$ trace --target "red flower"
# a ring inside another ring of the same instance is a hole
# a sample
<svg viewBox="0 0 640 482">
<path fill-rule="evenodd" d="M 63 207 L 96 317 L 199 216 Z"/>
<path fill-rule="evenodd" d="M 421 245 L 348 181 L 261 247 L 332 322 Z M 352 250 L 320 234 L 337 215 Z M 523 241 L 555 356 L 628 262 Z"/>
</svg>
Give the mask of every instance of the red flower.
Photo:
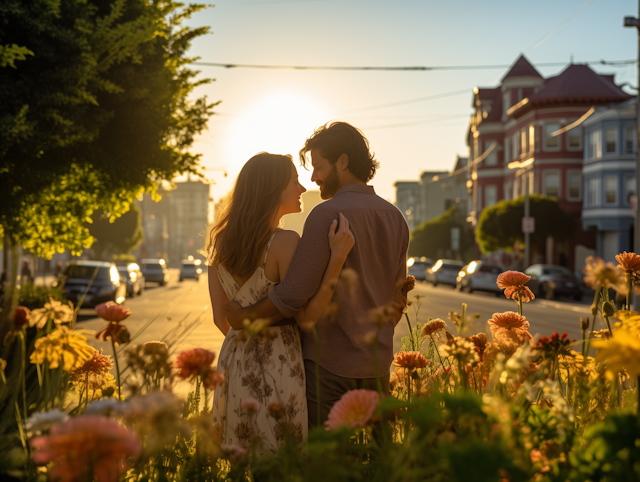
<svg viewBox="0 0 640 482">
<path fill-rule="evenodd" d="M 179 354 L 175 364 L 178 370 L 178 376 L 183 379 L 185 379 L 196 376 L 206 375 L 215 358 L 215 353 L 205 349 L 197 348 L 185 351 Z"/>
<path fill-rule="evenodd" d="M 221 373 L 210 367 L 209 369 L 205 370 L 202 376 L 203 383 L 204 387 L 210 390 L 215 390 L 217 386 L 223 385 L 224 381 L 224 377 Z"/>
<path fill-rule="evenodd" d="M 114 343 L 118 345 L 129 342 L 131 336 L 129 331 L 126 326 L 118 323 L 109 323 L 106 327 L 99 331 L 96 335 L 96 339 L 102 341 L 106 341 L 109 339 L 113 339 Z"/>
<path fill-rule="evenodd" d="M 17 328 L 21 328 L 28 323 L 30 315 L 30 310 L 23 306 L 17 306 L 13 311 L 10 317 L 11 320 Z"/>
<path fill-rule="evenodd" d="M 112 301 L 108 301 L 108 302 L 97 305 L 95 309 L 99 316 L 103 319 L 110 322 L 119 322 L 131 316 L 131 311 L 127 308 Z"/>
</svg>

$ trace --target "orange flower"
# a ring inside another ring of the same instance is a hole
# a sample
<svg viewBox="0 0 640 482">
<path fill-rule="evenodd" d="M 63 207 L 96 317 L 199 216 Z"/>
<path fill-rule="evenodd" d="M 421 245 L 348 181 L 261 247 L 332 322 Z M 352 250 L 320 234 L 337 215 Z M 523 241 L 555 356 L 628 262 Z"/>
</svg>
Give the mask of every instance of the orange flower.
<svg viewBox="0 0 640 482">
<path fill-rule="evenodd" d="M 377 392 L 373 390 L 361 389 L 347 391 L 339 401 L 334 404 L 329 413 L 325 423 L 327 430 L 335 429 L 341 426 L 345 425 L 351 428 L 367 426 L 372 417 L 379 401 L 379 396 Z"/>
<path fill-rule="evenodd" d="M 504 336 L 509 336 L 509 333 L 504 333 L 505 331 L 517 334 L 522 343 L 526 338 L 531 342 L 533 342 L 533 338 L 528 330 L 530 325 L 524 316 L 514 312 L 509 311 L 502 313 L 495 313 L 492 318 L 488 322 L 493 337 L 497 340 Z"/>
<path fill-rule="evenodd" d="M 215 358 L 215 353 L 205 349 L 197 348 L 185 351 L 179 354 L 175 365 L 178 370 L 178 376 L 183 379 L 202 375 L 206 375 L 212 364 Z"/>
<path fill-rule="evenodd" d="M 401 351 L 396 354 L 393 364 L 394 366 L 404 368 L 410 369 L 423 368 L 429 363 L 425 356 L 421 353 L 417 351 Z"/>
<path fill-rule="evenodd" d="M 10 317 L 11 320 L 17 328 L 21 328 L 28 323 L 30 315 L 30 310 L 23 306 L 17 306 L 13 311 Z"/>
<path fill-rule="evenodd" d="M 600 258 L 596 258 L 590 256 L 585 259 L 585 267 L 583 270 L 585 284 L 590 288 L 597 289 L 600 287 L 610 287 L 622 294 L 626 294 L 627 288 L 624 282 L 624 272 L 621 268 L 614 266 L 611 262 L 606 263 Z"/>
<path fill-rule="evenodd" d="M 73 374 L 100 373 L 106 373 L 110 371 L 113 366 L 113 362 L 110 357 L 102 354 L 102 348 L 100 351 L 96 350 L 91 358 L 86 361 L 83 365 L 72 372 Z"/>
<path fill-rule="evenodd" d="M 73 482 L 95 478 L 99 482 L 116 482 L 129 468 L 128 458 L 139 456 L 141 447 L 140 442 L 134 434 L 120 425 L 114 420 L 99 416 L 84 415 L 72 418 L 53 427 L 49 436 L 35 437 L 30 443 L 36 450 L 33 454 L 33 461 L 40 466 L 54 462 L 53 467 L 49 469 L 49 479 L 64 482 Z"/>
<path fill-rule="evenodd" d="M 106 327 L 99 331 L 96 335 L 96 339 L 102 341 L 106 341 L 113 338 L 114 343 L 118 345 L 129 342 L 130 338 L 130 333 L 125 325 L 117 323 L 109 323 Z"/>
<path fill-rule="evenodd" d="M 437 319 L 433 319 L 427 323 L 423 326 L 422 331 L 423 336 L 427 336 L 431 337 L 435 333 L 441 330 L 444 330 L 446 325 L 444 321 L 438 318 Z"/>
<path fill-rule="evenodd" d="M 108 301 L 110 302 L 103 303 L 96 306 L 96 311 L 99 316 L 103 319 L 110 322 L 119 322 L 131 316 L 131 311 L 127 308 L 112 301 Z"/>
<path fill-rule="evenodd" d="M 408 292 L 413 290 L 415 286 L 415 277 L 411 275 L 408 275 L 403 283 L 401 290 L 402 294 L 406 297 L 408 294 Z"/>
<path fill-rule="evenodd" d="M 619 262 L 618 267 L 619 267 L 628 272 L 633 272 L 635 273 L 640 271 L 640 256 L 635 253 L 631 252 L 627 253 L 626 251 L 622 253 L 615 256 L 616 260 Z"/>
<path fill-rule="evenodd" d="M 529 281 L 531 277 L 523 273 L 516 271 L 507 271 L 500 274 L 497 279 L 497 284 L 500 289 L 504 289 L 505 298 L 517 301 L 521 298 L 523 302 L 529 302 L 536 298 L 535 297 L 529 288 L 524 285 Z"/>
<path fill-rule="evenodd" d="M 470 336 L 468 339 L 474 344 L 475 349 L 479 356 L 480 361 L 482 361 L 484 352 L 487 346 L 488 341 L 486 335 L 483 333 L 478 333 L 480 334 Z"/>
</svg>

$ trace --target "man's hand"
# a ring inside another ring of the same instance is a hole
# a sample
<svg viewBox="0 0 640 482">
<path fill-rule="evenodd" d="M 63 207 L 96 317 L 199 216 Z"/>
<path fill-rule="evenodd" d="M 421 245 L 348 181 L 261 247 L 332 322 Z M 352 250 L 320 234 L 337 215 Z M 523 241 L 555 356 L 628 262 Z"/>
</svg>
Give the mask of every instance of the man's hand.
<svg viewBox="0 0 640 482">
<path fill-rule="evenodd" d="M 243 309 L 236 301 L 231 301 L 223 305 L 223 306 L 228 322 L 233 329 L 237 331 L 238 330 L 243 329 L 244 325 L 243 322 L 247 317 L 245 313 L 246 309 Z"/>
</svg>

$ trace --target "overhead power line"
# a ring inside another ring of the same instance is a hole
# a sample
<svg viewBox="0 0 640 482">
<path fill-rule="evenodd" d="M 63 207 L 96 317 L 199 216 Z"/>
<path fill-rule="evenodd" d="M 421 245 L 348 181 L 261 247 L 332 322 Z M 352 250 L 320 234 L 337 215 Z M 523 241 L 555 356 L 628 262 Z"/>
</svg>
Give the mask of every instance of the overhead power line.
<svg viewBox="0 0 640 482">
<path fill-rule="evenodd" d="M 489 65 L 468 65 L 446 66 L 398 66 L 394 67 L 384 66 L 299 66 L 244 64 L 226 63 L 198 62 L 192 62 L 192 65 L 213 67 L 231 69 L 251 69 L 274 70 L 312 70 L 335 71 L 431 71 L 464 70 L 480 70 L 503 69 L 509 68 L 513 64 Z M 637 59 L 631 59 L 629 60 L 622 60 L 608 61 L 602 60 L 581 62 L 581 64 L 618 66 L 638 63 Z M 567 64 L 567 62 L 548 62 L 546 63 L 535 63 L 536 66 L 541 67 L 562 66 Z"/>
</svg>

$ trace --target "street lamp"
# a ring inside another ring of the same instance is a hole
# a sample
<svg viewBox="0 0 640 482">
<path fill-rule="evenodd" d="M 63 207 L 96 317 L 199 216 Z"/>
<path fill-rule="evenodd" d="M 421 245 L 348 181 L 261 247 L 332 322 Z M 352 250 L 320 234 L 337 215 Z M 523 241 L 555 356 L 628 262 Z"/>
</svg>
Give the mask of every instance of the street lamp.
<svg viewBox="0 0 640 482">
<path fill-rule="evenodd" d="M 637 97 L 636 114 L 636 197 L 639 194 L 640 182 L 640 101 Z M 628 16 L 624 18 L 624 27 L 634 27 L 638 30 L 639 36 L 638 53 L 639 57 L 638 68 L 638 86 L 640 89 L 640 19 L 638 18 Z M 634 245 L 636 253 L 640 252 L 640 211 L 636 203 L 636 208 L 634 224 Z M 639 2 L 639 18 L 640 16 L 640 0 Z"/>
</svg>

